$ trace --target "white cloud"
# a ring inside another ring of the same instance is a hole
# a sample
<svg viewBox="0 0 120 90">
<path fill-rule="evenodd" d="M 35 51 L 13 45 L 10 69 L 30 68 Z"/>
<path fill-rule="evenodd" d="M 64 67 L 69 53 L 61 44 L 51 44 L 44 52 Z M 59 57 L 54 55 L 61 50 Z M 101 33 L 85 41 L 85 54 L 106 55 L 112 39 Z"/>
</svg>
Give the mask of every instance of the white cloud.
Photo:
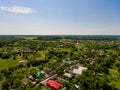
<svg viewBox="0 0 120 90">
<path fill-rule="evenodd" d="M 31 8 L 20 6 L 14 6 L 10 7 L 2 6 L 1 5 L 0 10 L 9 12 L 16 13 L 26 14 L 33 13 L 35 11 Z"/>
</svg>

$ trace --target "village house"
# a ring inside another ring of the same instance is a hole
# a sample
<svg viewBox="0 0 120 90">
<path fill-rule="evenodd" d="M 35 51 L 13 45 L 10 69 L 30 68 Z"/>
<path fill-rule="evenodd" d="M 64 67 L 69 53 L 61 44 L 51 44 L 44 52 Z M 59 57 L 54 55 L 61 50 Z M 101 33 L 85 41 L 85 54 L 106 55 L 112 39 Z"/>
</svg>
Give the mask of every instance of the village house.
<svg viewBox="0 0 120 90">
<path fill-rule="evenodd" d="M 65 87 L 61 90 L 67 90 L 67 87 Z"/>
<path fill-rule="evenodd" d="M 80 43 L 79 44 L 78 40 L 76 44 L 79 45 Z"/>
<path fill-rule="evenodd" d="M 28 60 L 21 60 L 20 59 L 19 64 L 26 65 L 28 62 Z"/>
<path fill-rule="evenodd" d="M 93 49 L 92 48 L 91 53 L 95 53 L 97 51 Z"/>
<path fill-rule="evenodd" d="M 73 69 L 73 73 L 76 74 L 82 74 L 82 71 L 88 69 L 86 67 L 80 66 L 79 65 L 78 69 Z"/>
<path fill-rule="evenodd" d="M 13 50 L 10 52 L 14 53 L 18 53 L 20 51 L 18 50 Z"/>
<path fill-rule="evenodd" d="M 88 58 L 87 60 L 90 62 L 97 60 L 94 58 Z"/>
<path fill-rule="evenodd" d="M 59 90 L 59 89 L 61 86 L 61 84 L 53 80 L 48 80 L 47 82 L 47 86 L 51 87 L 53 90 Z"/>
<path fill-rule="evenodd" d="M 51 69 L 49 69 L 45 71 L 47 75 L 52 76 L 56 74 L 56 71 Z"/>
<path fill-rule="evenodd" d="M 63 64 L 66 63 L 71 64 L 69 65 L 73 64 L 73 61 L 71 60 L 69 59 L 71 58 L 67 58 L 63 60 Z"/>
<path fill-rule="evenodd" d="M 99 51 L 99 55 L 101 55 L 101 56 L 105 54 L 104 50 L 99 50 L 98 53 Z"/>
<path fill-rule="evenodd" d="M 95 65 L 96 63 L 96 58 L 88 58 L 87 60 L 89 61 L 91 65 Z"/>
<path fill-rule="evenodd" d="M 31 53 L 33 51 L 29 48 L 25 48 L 24 53 Z"/>
<path fill-rule="evenodd" d="M 78 89 L 79 89 L 80 86 L 76 84 L 74 84 L 75 88 Z"/>
<path fill-rule="evenodd" d="M 73 65 L 79 64 L 78 63 L 78 61 L 77 60 L 73 60 Z"/>
<path fill-rule="evenodd" d="M 37 83 L 38 82 L 35 81 L 31 82 L 33 86 L 37 84 Z"/>
<path fill-rule="evenodd" d="M 23 85 L 27 85 L 28 81 L 28 77 L 27 79 L 26 77 L 21 80 L 21 81 Z"/>
<path fill-rule="evenodd" d="M 65 76 L 69 78 L 72 78 L 74 76 L 72 74 L 68 73 L 64 73 L 64 77 Z"/>
<path fill-rule="evenodd" d="M 94 61 L 90 62 L 91 65 L 95 65 L 96 63 L 96 61 Z"/>
<path fill-rule="evenodd" d="M 34 81 L 35 79 L 31 74 L 29 77 L 30 80 Z"/>
</svg>

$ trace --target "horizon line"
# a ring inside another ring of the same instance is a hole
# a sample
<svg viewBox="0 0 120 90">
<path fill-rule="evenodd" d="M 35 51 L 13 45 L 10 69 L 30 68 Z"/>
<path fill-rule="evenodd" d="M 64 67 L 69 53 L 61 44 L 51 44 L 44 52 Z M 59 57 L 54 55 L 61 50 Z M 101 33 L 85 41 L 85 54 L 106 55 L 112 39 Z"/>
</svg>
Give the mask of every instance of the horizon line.
<svg viewBox="0 0 120 90">
<path fill-rule="evenodd" d="M 120 36 L 120 34 L 114 34 L 116 35 L 112 34 L 114 35 L 108 34 L 0 34 L 0 36 L 63 36 L 61 35 L 65 36 L 63 35 L 70 36 L 72 35 L 77 36 Z"/>
</svg>

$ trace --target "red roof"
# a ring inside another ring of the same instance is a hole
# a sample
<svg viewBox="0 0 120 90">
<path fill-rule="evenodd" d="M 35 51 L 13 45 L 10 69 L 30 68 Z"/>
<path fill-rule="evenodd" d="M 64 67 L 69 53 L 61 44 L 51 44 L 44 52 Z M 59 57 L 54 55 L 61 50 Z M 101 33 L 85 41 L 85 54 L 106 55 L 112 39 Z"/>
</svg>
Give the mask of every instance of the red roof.
<svg viewBox="0 0 120 90">
<path fill-rule="evenodd" d="M 61 86 L 62 85 L 52 80 L 48 80 L 47 85 L 54 89 L 54 90 L 58 90 Z"/>
</svg>

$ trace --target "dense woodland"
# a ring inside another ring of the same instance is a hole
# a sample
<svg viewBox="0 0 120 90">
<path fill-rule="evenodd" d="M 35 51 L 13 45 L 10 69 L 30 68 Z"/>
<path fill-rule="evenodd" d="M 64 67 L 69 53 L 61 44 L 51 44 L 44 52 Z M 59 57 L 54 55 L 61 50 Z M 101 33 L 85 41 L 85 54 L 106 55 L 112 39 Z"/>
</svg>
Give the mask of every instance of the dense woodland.
<svg viewBox="0 0 120 90">
<path fill-rule="evenodd" d="M 120 36 L 72 36 L 68 35 L 70 36 L 0 36 L 0 90 L 51 90 L 51 88 L 40 83 L 40 82 L 48 77 L 49 77 L 46 73 L 41 77 L 36 77 L 36 73 L 39 71 L 44 71 L 44 72 L 49 69 L 53 70 L 56 72 L 57 76 L 56 78 L 61 78 L 62 80 L 61 85 L 63 86 L 58 90 L 120 90 Z M 72 78 L 65 77 L 64 74 L 66 72 L 70 72 L 77 65 L 65 63 L 64 64 L 62 63 L 65 58 L 69 58 L 72 60 L 70 61 L 75 61 L 80 65 L 87 67 L 87 71 L 85 69 L 81 75 L 75 75 L 74 76 L 74 73 Z M 27 84 L 23 84 L 22 81 L 23 78 L 28 78 L 31 74 L 35 79 L 37 83 L 33 85 L 33 81 L 32 80 L 28 80 Z M 21 59 L 27 62 L 20 63 Z M 79 88 L 75 88 L 75 84 L 79 86 Z M 65 87 L 67 89 L 62 89 Z"/>
</svg>

